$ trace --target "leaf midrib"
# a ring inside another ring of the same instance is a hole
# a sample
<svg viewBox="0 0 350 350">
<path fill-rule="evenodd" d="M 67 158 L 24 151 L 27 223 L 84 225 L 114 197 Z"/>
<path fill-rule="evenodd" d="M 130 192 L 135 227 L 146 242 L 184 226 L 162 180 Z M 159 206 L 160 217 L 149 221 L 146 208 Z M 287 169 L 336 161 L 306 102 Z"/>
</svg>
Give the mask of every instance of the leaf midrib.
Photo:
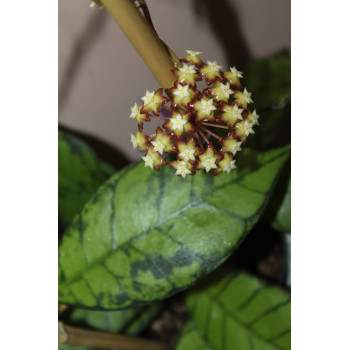
<svg viewBox="0 0 350 350">
<path fill-rule="evenodd" d="M 262 209 L 266 203 L 266 197 L 262 204 L 255 213 L 251 217 L 245 218 L 240 217 L 233 214 L 233 213 L 224 211 L 224 209 L 216 207 L 207 202 L 205 202 L 205 198 L 209 196 L 214 191 L 219 190 L 228 186 L 236 184 L 239 185 L 239 182 L 245 178 L 250 173 L 246 173 L 238 177 L 230 182 L 225 183 L 219 186 L 214 187 L 203 196 L 197 200 L 191 202 L 175 212 L 162 221 L 134 236 L 115 249 L 108 251 L 85 268 L 78 272 L 76 276 L 72 277 L 65 281 L 58 284 L 63 288 L 68 286 L 80 279 L 86 272 L 91 270 L 114 254 L 114 253 L 148 233 L 158 228 L 168 221 L 177 216 L 186 210 L 198 204 L 209 205 L 219 211 L 226 212 L 226 214 L 233 216 L 240 219 L 245 222 L 249 222 L 249 220 L 257 215 Z M 265 165 L 270 163 L 288 153 L 289 153 L 289 148 L 279 153 L 274 157 L 273 157 L 266 162 L 262 164 L 260 164 L 260 168 Z M 116 179 L 116 183 L 118 183 L 120 179 L 128 169 L 129 167 L 122 169 L 124 170 L 119 173 L 119 177 Z M 130 166 L 130 168 L 134 168 L 139 163 L 135 163 Z M 85 260 L 87 260 L 85 252 L 84 251 Z M 252 188 L 248 190 L 255 192 Z M 265 194 L 271 191 L 262 192 Z M 117 193 L 117 188 L 115 188 L 115 193 Z M 60 259 L 59 261 L 58 260 L 60 266 Z"/>
</svg>

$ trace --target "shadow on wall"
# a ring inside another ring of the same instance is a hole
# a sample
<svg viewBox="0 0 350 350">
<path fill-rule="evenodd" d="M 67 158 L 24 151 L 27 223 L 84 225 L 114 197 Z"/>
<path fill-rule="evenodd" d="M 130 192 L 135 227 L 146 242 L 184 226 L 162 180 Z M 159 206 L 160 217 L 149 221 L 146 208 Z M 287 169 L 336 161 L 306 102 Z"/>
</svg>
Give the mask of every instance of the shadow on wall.
<svg viewBox="0 0 350 350">
<path fill-rule="evenodd" d="M 229 66 L 235 65 L 238 69 L 242 68 L 245 64 L 251 60 L 252 56 L 248 46 L 245 41 L 239 26 L 239 19 L 233 4 L 226 0 L 217 1 L 213 0 L 193 0 L 193 7 L 196 15 L 201 20 L 208 20 L 214 33 L 221 44 L 226 55 L 226 61 Z"/>
<path fill-rule="evenodd" d="M 58 90 L 58 116 L 63 108 L 66 101 L 70 94 L 70 92 L 78 73 L 79 67 L 86 56 L 87 52 L 93 47 L 93 44 L 103 32 L 103 30 L 107 22 L 108 13 L 105 11 L 93 11 L 85 27 L 82 31 L 81 34 L 74 43 L 70 56 L 66 65 L 61 84 Z"/>
</svg>

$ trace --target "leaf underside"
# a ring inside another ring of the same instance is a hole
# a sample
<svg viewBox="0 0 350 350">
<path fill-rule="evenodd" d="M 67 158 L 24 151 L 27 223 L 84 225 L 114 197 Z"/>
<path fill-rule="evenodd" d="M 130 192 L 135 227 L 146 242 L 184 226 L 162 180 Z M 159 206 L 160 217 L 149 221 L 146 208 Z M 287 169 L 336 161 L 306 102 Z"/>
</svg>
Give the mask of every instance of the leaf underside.
<svg viewBox="0 0 350 350">
<path fill-rule="evenodd" d="M 121 309 L 140 305 L 164 298 L 186 288 L 221 264 L 238 246 L 246 234 L 259 218 L 282 168 L 290 153 L 290 146 L 260 154 L 247 149 L 237 159 L 238 169 L 230 174 L 221 174 L 215 177 L 201 173 L 185 179 L 175 176 L 172 168 L 164 167 L 159 174 L 145 167 L 143 163 L 136 163 L 122 170 L 105 183 L 86 205 L 67 230 L 59 248 L 59 302 L 94 309 Z"/>
<path fill-rule="evenodd" d="M 259 350 L 288 350 L 291 346 L 291 328 L 290 317 L 291 313 L 290 292 L 277 286 L 271 285 L 249 274 L 238 271 L 225 271 L 221 270 L 221 274 L 217 274 L 197 287 L 187 298 L 187 305 L 192 318 L 183 330 L 175 350 L 220 350 L 231 349 L 248 350 L 252 349 Z"/>
</svg>

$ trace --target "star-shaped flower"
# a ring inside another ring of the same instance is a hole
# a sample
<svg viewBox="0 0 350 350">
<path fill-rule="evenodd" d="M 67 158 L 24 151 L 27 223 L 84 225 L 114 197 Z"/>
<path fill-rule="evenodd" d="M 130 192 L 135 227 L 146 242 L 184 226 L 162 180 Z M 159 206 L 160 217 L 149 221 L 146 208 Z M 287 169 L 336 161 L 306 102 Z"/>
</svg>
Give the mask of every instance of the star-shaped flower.
<svg viewBox="0 0 350 350">
<path fill-rule="evenodd" d="M 132 108 L 131 106 L 131 113 L 129 117 L 129 118 L 134 119 L 135 119 L 137 115 L 139 110 L 137 105 L 136 102 Z"/>
<path fill-rule="evenodd" d="M 242 72 L 239 71 L 235 68 L 237 67 L 231 67 L 230 70 L 230 72 L 224 72 L 224 78 L 228 80 L 231 85 L 239 87 L 241 86 L 239 78 L 243 78 Z"/>
<path fill-rule="evenodd" d="M 147 113 L 142 113 L 141 110 L 142 106 L 140 106 L 138 107 L 136 103 L 135 103 L 133 107 L 131 107 L 131 113 L 129 117 L 129 118 L 134 119 L 138 122 L 139 126 L 142 127 L 144 121 L 149 122 L 150 120 L 150 119 Z"/>
<path fill-rule="evenodd" d="M 247 108 L 247 104 L 252 103 L 253 101 L 251 97 L 252 94 L 248 92 L 246 88 L 245 88 L 243 92 L 239 91 L 236 91 L 234 95 L 235 99 L 235 103 L 236 102 L 241 106 L 244 108 Z"/>
<path fill-rule="evenodd" d="M 215 165 L 216 159 L 213 157 L 205 157 L 203 161 L 202 161 L 200 166 L 203 168 L 205 168 L 206 172 L 208 172 L 212 169 L 216 169 L 217 167 L 216 163 Z"/>
<path fill-rule="evenodd" d="M 158 151 L 162 156 L 163 152 L 175 152 L 176 150 L 175 146 L 172 144 L 173 136 L 170 134 L 165 133 L 161 128 L 162 127 L 158 127 L 156 130 L 156 134 L 155 138 L 151 140 L 151 144 L 153 145 L 155 151 Z"/>
<path fill-rule="evenodd" d="M 198 147 L 196 146 L 196 142 L 194 138 L 192 136 L 189 141 L 187 143 L 183 141 L 177 141 L 178 154 L 178 158 L 186 162 L 192 162 L 196 160 L 196 156 L 198 155 Z"/>
<path fill-rule="evenodd" d="M 190 85 L 191 87 L 195 87 L 195 82 L 201 80 L 200 76 L 197 71 L 195 65 L 188 65 L 187 63 L 183 63 L 182 65 L 183 66 L 176 69 L 172 70 L 173 74 L 175 75 L 177 79 L 175 83 L 175 85 L 181 84 L 184 85 Z"/>
<path fill-rule="evenodd" d="M 213 62 L 207 61 L 207 65 L 205 65 L 200 69 L 200 73 L 204 76 L 206 81 L 208 85 L 212 83 L 216 80 L 222 80 L 220 70 L 222 67 L 218 65 L 216 61 Z"/>
<path fill-rule="evenodd" d="M 194 90 L 188 85 L 183 85 L 179 84 L 174 88 L 170 89 L 170 91 L 173 96 L 172 104 L 172 108 L 176 108 L 181 105 L 187 107 L 192 100 L 200 93 L 196 90 Z"/>
<path fill-rule="evenodd" d="M 202 54 L 202 52 L 189 50 L 185 50 L 188 55 L 193 56 L 200 56 L 198 55 Z"/>
<path fill-rule="evenodd" d="M 173 131 L 177 138 L 180 138 L 183 133 L 185 132 L 190 133 L 195 131 L 195 129 L 191 123 L 189 123 L 189 118 L 190 120 L 191 113 L 189 112 L 182 114 L 179 112 L 175 111 L 172 113 L 172 117 L 169 120 L 169 121 L 164 124 L 163 125 L 164 128 Z"/>
<path fill-rule="evenodd" d="M 253 112 L 248 115 L 247 119 L 254 125 L 259 125 L 259 124 L 258 120 L 260 116 L 256 113 L 256 110 L 253 111 Z"/>
<path fill-rule="evenodd" d="M 243 119 L 242 114 L 243 110 L 245 109 L 241 109 L 236 105 L 231 106 L 233 105 L 224 104 L 222 108 L 221 109 L 223 113 L 219 116 L 220 121 L 227 123 L 227 126 L 232 129 L 237 121 Z"/>
<path fill-rule="evenodd" d="M 153 141 L 151 141 L 151 143 L 153 146 L 154 150 L 158 152 L 162 155 L 164 150 L 165 146 L 161 141 L 157 140 Z"/>
<path fill-rule="evenodd" d="M 255 133 L 253 129 L 253 125 L 250 121 L 246 120 L 244 122 L 244 127 L 245 135 L 248 136 L 249 134 L 253 134 Z"/>
<path fill-rule="evenodd" d="M 216 61 L 210 62 L 212 61 L 207 61 L 207 64 L 210 69 L 214 71 L 221 71 L 219 70 L 223 67 L 221 66 L 219 66 Z"/>
<path fill-rule="evenodd" d="M 241 140 L 241 141 L 245 142 L 246 138 L 250 135 L 248 134 L 254 134 L 253 125 L 249 120 L 245 120 L 236 124 L 235 129 L 236 127 L 234 134 L 235 137 L 239 137 Z"/>
<path fill-rule="evenodd" d="M 151 148 L 148 148 L 146 155 L 143 157 L 141 158 L 143 159 L 145 163 L 145 167 L 149 167 L 158 171 L 160 170 L 160 166 L 166 164 L 164 160 L 162 158 L 160 154 Z"/>
<path fill-rule="evenodd" d="M 214 86 L 214 87 L 208 89 L 208 92 L 213 96 L 214 96 L 217 101 L 221 101 L 228 102 L 230 95 L 234 93 L 234 91 L 230 89 L 230 83 L 228 83 L 224 84 L 220 82 L 216 82 Z"/>
<path fill-rule="evenodd" d="M 162 105 L 169 101 L 169 99 L 168 98 L 163 96 L 162 93 L 163 93 L 163 89 L 159 88 L 156 92 L 150 92 L 147 90 L 145 96 L 141 98 L 141 99 L 144 103 L 140 110 L 143 113 L 147 113 L 147 114 L 151 111 L 154 115 L 158 116 L 159 114 L 161 104 Z"/>
<path fill-rule="evenodd" d="M 154 161 L 152 157 L 149 155 L 145 155 L 147 156 L 143 156 L 142 159 L 143 159 L 145 163 L 145 167 L 150 167 L 152 170 L 154 166 Z"/>
<path fill-rule="evenodd" d="M 237 166 L 235 164 L 235 160 L 233 160 L 229 162 L 224 166 L 223 171 L 229 173 L 230 173 L 231 170 L 235 168 L 237 168 Z"/>
<path fill-rule="evenodd" d="M 148 137 L 144 135 L 142 130 L 139 126 L 139 128 L 136 134 L 137 135 L 130 134 L 131 138 L 131 141 L 134 149 L 136 149 L 137 146 L 144 150 L 146 150 L 148 143 Z"/>
<path fill-rule="evenodd" d="M 235 168 L 237 168 L 235 164 L 235 159 L 234 161 L 232 155 L 226 153 L 225 152 L 224 157 L 220 162 L 219 160 L 219 166 L 217 170 L 215 172 L 216 174 L 223 171 L 224 172 L 230 173 L 231 170 Z"/>
<path fill-rule="evenodd" d="M 188 168 L 188 164 L 184 161 L 174 161 L 173 163 L 172 161 L 172 165 L 176 170 L 175 176 L 176 175 L 178 175 L 182 177 L 183 178 L 187 177 L 185 176 L 192 173 L 192 171 Z"/>
<path fill-rule="evenodd" d="M 189 89 L 189 85 L 185 85 L 183 86 L 179 84 L 173 91 L 173 95 L 180 97 L 182 100 L 185 97 L 190 96 L 190 92 L 188 91 Z"/>
<path fill-rule="evenodd" d="M 215 117 L 213 111 L 217 109 L 216 108 L 213 104 L 214 103 L 214 99 L 209 99 L 204 96 L 200 100 L 194 103 L 194 108 L 197 113 L 196 119 L 197 121 L 201 121 L 206 119 L 210 121 L 215 121 Z"/>
<path fill-rule="evenodd" d="M 141 97 L 141 100 L 145 103 L 143 104 L 147 105 L 153 101 L 154 97 L 154 91 L 150 92 L 151 91 L 146 90 L 146 93 L 144 97 Z"/>
<path fill-rule="evenodd" d="M 182 151 L 184 152 L 179 153 L 179 157 L 183 159 L 183 160 L 187 162 L 191 160 L 195 161 L 195 155 L 194 157 L 195 152 L 194 150 L 189 148 L 186 148 Z"/>
<path fill-rule="evenodd" d="M 180 71 L 187 74 L 194 74 L 196 73 L 195 66 L 193 65 L 189 65 L 185 63 L 184 62 L 181 68 L 179 68 L 179 72 Z"/>
<path fill-rule="evenodd" d="M 181 114 L 178 114 L 176 115 L 170 119 L 171 127 L 172 130 L 174 131 L 178 130 L 183 131 L 184 126 L 187 122 L 187 120 L 182 118 Z"/>
<path fill-rule="evenodd" d="M 131 139 L 131 143 L 132 143 L 134 151 L 136 149 L 138 145 L 137 140 L 135 135 L 131 134 L 130 135 Z"/>
<path fill-rule="evenodd" d="M 241 146 L 242 144 L 242 142 L 234 138 L 232 134 L 229 134 L 229 135 L 221 140 L 222 147 L 221 152 L 230 152 L 234 157 L 237 152 L 242 150 Z"/>
<path fill-rule="evenodd" d="M 181 60 L 181 61 L 193 64 L 197 66 L 201 66 L 203 63 L 203 62 L 198 56 L 203 52 L 196 51 L 186 50 L 187 56 L 183 57 L 185 58 Z"/>
<path fill-rule="evenodd" d="M 212 144 L 208 144 L 206 151 L 201 155 L 199 155 L 199 161 L 197 165 L 197 169 L 205 169 L 207 173 L 212 169 L 217 169 L 217 167 L 216 163 L 219 159 L 220 158 L 216 153 L 214 148 Z"/>
</svg>

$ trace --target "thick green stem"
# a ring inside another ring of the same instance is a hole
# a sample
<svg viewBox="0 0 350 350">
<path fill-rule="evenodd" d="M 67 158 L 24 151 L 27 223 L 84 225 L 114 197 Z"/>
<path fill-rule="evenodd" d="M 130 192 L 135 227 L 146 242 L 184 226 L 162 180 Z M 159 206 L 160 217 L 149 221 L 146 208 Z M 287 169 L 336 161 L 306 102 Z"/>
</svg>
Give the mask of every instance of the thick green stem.
<svg viewBox="0 0 350 350">
<path fill-rule="evenodd" d="M 162 87 L 166 89 L 170 88 L 174 85 L 175 78 L 171 71 L 174 67 L 174 64 L 166 49 L 150 25 L 137 9 L 133 3 L 129 0 L 100 0 L 104 7 L 111 15 L 118 24 L 133 45 Z"/>
</svg>

